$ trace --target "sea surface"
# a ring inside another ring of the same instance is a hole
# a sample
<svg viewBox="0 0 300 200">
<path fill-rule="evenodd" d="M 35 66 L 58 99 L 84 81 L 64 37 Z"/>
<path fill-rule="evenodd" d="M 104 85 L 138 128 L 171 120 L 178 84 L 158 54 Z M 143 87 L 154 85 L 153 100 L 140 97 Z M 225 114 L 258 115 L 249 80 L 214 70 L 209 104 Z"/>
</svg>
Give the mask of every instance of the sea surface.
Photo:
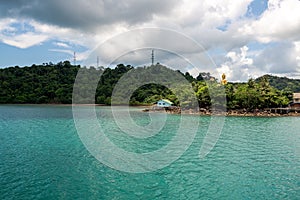
<svg viewBox="0 0 300 200">
<path fill-rule="evenodd" d="M 300 199 L 300 117 L 226 117 L 222 132 L 216 144 L 210 153 L 205 158 L 199 158 L 199 151 L 212 118 L 208 116 L 185 116 L 189 120 L 199 120 L 199 127 L 191 143 L 178 159 L 166 166 L 157 170 L 141 173 L 119 171 L 117 167 L 109 167 L 98 160 L 87 150 L 78 133 L 74 121 L 71 106 L 15 105 L 0 105 L 0 199 L 146 199 L 296 199 Z M 106 136 L 114 144 L 125 151 L 140 154 L 156 151 L 171 142 L 178 133 L 181 115 L 166 115 L 165 125 L 157 134 L 147 138 L 137 138 L 124 133 L 114 120 L 109 107 L 96 107 L 96 113 L 98 122 Z M 132 119 L 137 125 L 144 126 L 150 123 L 149 113 L 141 112 L 140 108 L 130 108 L 130 114 Z M 107 151 L 105 157 L 114 156 L 114 151 Z M 174 143 L 173 149 L 181 149 L 180 143 Z M 162 116 L 157 112 L 157 118 Z"/>
</svg>

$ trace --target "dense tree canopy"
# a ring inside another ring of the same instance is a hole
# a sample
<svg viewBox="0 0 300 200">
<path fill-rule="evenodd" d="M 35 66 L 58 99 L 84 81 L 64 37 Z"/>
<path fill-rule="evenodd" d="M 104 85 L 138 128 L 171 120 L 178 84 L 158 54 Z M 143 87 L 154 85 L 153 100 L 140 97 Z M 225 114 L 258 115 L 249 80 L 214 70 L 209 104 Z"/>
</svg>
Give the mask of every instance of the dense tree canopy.
<svg viewBox="0 0 300 200">
<path fill-rule="evenodd" d="M 72 99 L 72 88 L 79 66 L 72 66 L 69 61 L 64 61 L 66 62 L 61 62 L 55 65 L 52 64 L 34 65 L 30 67 L 25 67 L 21 68 L 17 66 L 3 69 L 0 69 L 0 103 L 71 103 Z"/>
<path fill-rule="evenodd" d="M 265 79 L 270 83 L 270 85 L 280 90 L 283 90 L 289 92 L 300 92 L 300 80 L 298 79 L 290 79 L 286 77 L 280 77 L 269 75 L 265 75 L 256 79 L 256 82 L 262 81 L 260 80 Z"/>
<path fill-rule="evenodd" d="M 221 91 L 222 87 L 226 92 L 227 108 L 232 109 L 246 109 L 250 111 L 256 109 L 287 106 L 291 98 L 292 92 L 300 92 L 300 80 L 294 80 L 266 75 L 255 80 L 251 79 L 246 83 L 229 83 L 224 86 L 220 85 L 218 81 L 207 72 L 201 72 L 195 79 L 187 72 L 174 71 L 159 64 L 148 67 L 140 67 L 134 68 L 133 66 L 120 64 L 113 68 L 102 68 L 97 69 L 93 67 L 89 68 L 71 65 L 69 61 L 64 61 L 56 64 L 48 63 L 41 65 L 33 65 L 30 67 L 18 67 L 18 66 L 0 69 L 0 103 L 32 103 L 36 104 L 45 103 L 72 103 L 72 94 L 74 82 L 79 69 L 83 69 L 83 73 L 90 73 L 90 79 L 99 80 L 96 91 L 95 98 L 95 103 L 109 105 L 114 88 L 122 76 L 131 72 L 137 72 L 133 76 L 124 83 L 126 88 L 133 89 L 130 81 L 139 81 L 137 74 L 144 77 L 146 84 L 142 84 L 139 88 L 135 89 L 130 98 L 131 105 L 147 105 L 155 103 L 158 99 L 165 98 L 169 99 L 178 105 L 192 106 L 193 103 L 188 92 L 188 88 L 183 86 L 183 84 L 176 80 L 174 75 L 169 75 L 176 72 L 186 80 L 192 88 L 196 97 L 200 107 L 209 109 L 212 104 L 218 105 L 222 93 Z M 165 81 L 163 85 L 155 83 L 147 82 L 147 78 L 156 78 Z M 81 85 L 81 91 L 87 91 L 89 80 L 80 80 L 87 83 L 87 85 Z M 82 94 L 82 103 L 84 103 L 84 94 Z M 146 72 L 155 76 L 147 76 Z M 170 88 L 172 82 L 177 83 Z"/>
</svg>

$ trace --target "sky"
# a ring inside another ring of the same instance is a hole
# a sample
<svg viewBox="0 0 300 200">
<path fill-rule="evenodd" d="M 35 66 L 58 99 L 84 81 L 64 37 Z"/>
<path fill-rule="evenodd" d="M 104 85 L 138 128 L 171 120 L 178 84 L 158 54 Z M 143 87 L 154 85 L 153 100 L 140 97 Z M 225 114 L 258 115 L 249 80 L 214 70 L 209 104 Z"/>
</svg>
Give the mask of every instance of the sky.
<svg viewBox="0 0 300 200">
<path fill-rule="evenodd" d="M 121 1 L 113 0 L 74 0 L 70 1 L 52 0 L 1 0 L 0 7 L 0 68 L 15 66 L 31 66 L 32 64 L 55 63 L 66 60 L 73 61 L 73 55 L 76 51 L 76 64 L 84 64 L 95 48 L 109 40 L 111 45 L 106 45 L 98 56 L 100 65 L 121 63 L 139 66 L 151 64 L 151 51 L 148 45 L 152 43 L 160 44 L 170 40 L 167 34 L 150 34 L 142 29 L 152 28 L 173 31 L 189 38 L 202 46 L 205 52 L 211 59 L 215 66 L 202 67 L 199 54 L 204 52 L 198 51 L 180 39 L 176 40 L 176 34 L 171 34 L 175 41 L 168 44 L 169 49 L 163 49 L 155 51 L 155 61 L 159 62 L 168 66 L 176 66 L 183 71 L 188 71 L 195 77 L 199 71 L 208 71 L 217 77 L 224 72 L 229 81 L 246 81 L 250 78 L 255 78 L 265 74 L 270 74 L 300 79 L 300 0 L 203 0 L 199 1 L 185 0 L 125 0 Z M 125 55 L 119 55 L 122 49 L 144 45 L 146 49 L 135 49 Z M 201 67 L 190 67 L 182 58 L 192 58 L 200 62 L 192 63 Z M 175 56 L 171 49 L 181 49 L 180 56 Z M 117 41 L 118 46 L 113 46 L 113 41 Z M 98 58 L 93 58 L 95 66 Z"/>
</svg>

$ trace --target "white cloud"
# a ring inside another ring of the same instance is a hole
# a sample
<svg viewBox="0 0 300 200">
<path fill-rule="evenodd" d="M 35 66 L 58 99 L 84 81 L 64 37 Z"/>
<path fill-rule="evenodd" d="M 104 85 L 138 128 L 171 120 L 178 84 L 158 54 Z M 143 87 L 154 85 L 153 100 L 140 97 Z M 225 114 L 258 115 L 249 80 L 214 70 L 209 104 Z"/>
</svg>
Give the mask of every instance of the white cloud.
<svg viewBox="0 0 300 200">
<path fill-rule="evenodd" d="M 294 42 L 295 47 L 295 51 L 297 63 L 298 70 L 300 67 L 300 41 L 296 41 L 297 42 Z"/>
<path fill-rule="evenodd" d="M 65 53 L 73 56 L 74 52 L 74 51 L 66 49 L 49 49 L 49 51 L 58 52 Z"/>
<path fill-rule="evenodd" d="M 26 48 L 43 43 L 44 41 L 53 40 L 58 49 L 50 49 L 58 52 L 67 53 L 71 56 L 74 50 L 66 51 L 77 45 L 83 46 L 91 50 L 101 43 L 116 35 L 136 28 L 153 27 L 168 28 L 185 34 L 194 39 L 208 50 L 220 49 L 224 51 L 218 55 L 224 61 L 218 63 L 219 68 L 215 69 L 211 66 L 203 69 L 202 71 L 210 71 L 217 76 L 225 71 L 229 80 L 247 80 L 250 76 L 254 77 L 266 72 L 271 73 L 295 73 L 299 71 L 300 53 L 300 0 L 269 0 L 267 9 L 258 17 L 245 18 L 248 7 L 253 0 L 241 0 L 237 1 L 227 0 L 220 1 L 216 0 L 191 1 L 187 0 L 173 1 L 143 1 L 128 0 L 120 2 L 108 1 L 94 1 L 90 0 L 84 1 L 74 0 L 71 5 L 63 1 L 55 0 L 52 1 L 36 1 L 34 5 L 31 1 L 11 1 L 0 8 L 0 31 L 1 41 L 7 44 L 21 48 Z M 132 37 L 123 37 L 121 41 L 117 41 L 118 47 L 111 43 L 105 46 L 101 53 L 103 61 L 111 60 L 129 47 L 141 46 L 150 42 L 155 46 L 173 37 L 172 34 L 167 38 L 157 34 L 144 34 L 142 38 Z M 174 38 L 174 42 L 165 48 L 176 49 L 186 57 L 191 57 L 195 60 L 198 55 L 193 48 L 186 45 Z M 128 63 L 134 65 L 144 63 L 142 59 L 149 59 L 146 54 L 137 52 L 123 57 Z M 170 55 L 161 52 L 158 62 L 174 65 L 183 66 L 184 62 L 170 57 Z M 255 42 L 267 44 L 274 42 L 280 44 L 273 49 L 260 46 L 261 49 L 252 50 L 247 48 L 250 42 Z M 20 33 L 12 25 L 16 23 L 26 23 L 35 29 Z M 77 54 L 78 60 L 85 59 L 90 51 Z M 221 26 L 225 30 L 218 30 Z M 14 18 L 7 18 L 14 15 Z M 279 70 L 284 66 L 284 70 Z"/>
<path fill-rule="evenodd" d="M 253 59 L 247 56 L 249 50 L 247 46 L 244 46 L 239 49 L 239 51 L 234 51 L 228 52 L 226 56 L 227 60 L 223 63 L 222 63 L 220 67 L 216 69 L 217 73 L 220 74 L 224 73 L 227 75 L 227 79 L 230 81 L 244 81 L 250 79 L 248 78 L 253 78 L 257 77 L 257 68 L 253 66 Z"/>
<path fill-rule="evenodd" d="M 8 18 L 3 18 L 5 19 L 0 19 L 0 32 L 7 31 L 7 30 L 9 31 L 13 31 L 16 29 L 10 26 L 11 24 L 16 22 L 17 21 L 16 19 Z"/>
<path fill-rule="evenodd" d="M 283 39 L 300 39 L 300 33 L 300 0 L 268 0 L 268 8 L 261 16 L 258 20 L 251 20 L 247 21 L 238 29 L 238 33 L 253 36 L 251 37 L 257 38 L 260 42 L 267 43 L 273 41 L 277 41 Z"/>
<path fill-rule="evenodd" d="M 54 45 L 59 47 L 66 48 L 70 48 L 70 47 L 67 43 L 59 42 L 54 42 Z"/>
<path fill-rule="evenodd" d="M 6 36 L 2 36 L 1 41 L 6 44 L 24 49 L 35 45 L 40 45 L 40 44 L 48 39 L 48 37 L 47 35 L 43 35 L 37 34 L 30 32 L 22 34 L 12 37 Z"/>
<path fill-rule="evenodd" d="M 297 61 L 297 57 L 299 57 L 299 50 L 297 46 L 297 43 L 289 42 L 283 42 L 281 43 L 272 45 L 262 50 L 256 57 L 254 64 L 255 65 L 261 68 L 265 73 L 284 74 L 291 74 L 296 72 L 300 72 L 300 63 L 298 59 Z"/>
<path fill-rule="evenodd" d="M 214 0 L 194 1 L 184 0 L 182 4 L 178 5 L 173 11 L 171 16 L 169 16 L 169 20 L 174 22 L 185 28 L 198 26 L 199 27 L 211 28 L 215 28 L 222 25 L 228 21 L 233 21 L 237 19 L 241 16 L 245 14 L 248 6 L 252 0 L 239 0 L 241 1 L 224 0 L 222 1 Z"/>
<path fill-rule="evenodd" d="M 224 43 L 229 43 L 228 39 L 223 41 L 227 36 L 216 29 L 217 26 L 221 26 L 228 22 L 233 22 L 246 13 L 249 4 L 252 0 L 242 0 L 233 2 L 229 0 L 221 1 L 212 0 L 198 1 L 177 1 L 151 2 L 130 0 L 117 4 L 119 8 L 115 11 L 119 14 L 114 15 L 115 9 L 111 10 L 115 3 L 103 1 L 103 3 L 89 1 L 82 3 L 78 1 L 74 1 L 71 7 L 69 4 L 59 1 L 53 1 L 49 3 L 41 1 L 31 5 L 31 2 L 21 2 L 25 5 L 19 6 L 20 2 L 12 10 L 20 16 L 27 16 L 24 20 L 28 19 L 28 23 L 32 25 L 37 33 L 46 34 L 51 38 L 66 40 L 74 43 L 93 48 L 95 44 L 105 40 L 113 35 L 135 28 L 148 27 L 155 27 L 170 28 L 184 33 L 194 38 L 209 48 L 213 45 Z M 80 16 L 78 12 L 74 12 L 74 8 L 80 8 Z M 50 10 L 56 10 L 55 14 L 49 14 Z M 78 17 L 86 19 L 85 21 L 80 20 L 76 20 Z M 83 11 L 82 7 L 89 7 Z M 154 37 L 151 39 L 160 39 Z M 40 6 L 38 10 L 36 6 Z M 49 9 L 54 7 L 57 9 Z M 109 13 L 105 14 L 109 9 Z M 45 12 L 41 13 L 42 12 L 45 8 Z"/>
</svg>

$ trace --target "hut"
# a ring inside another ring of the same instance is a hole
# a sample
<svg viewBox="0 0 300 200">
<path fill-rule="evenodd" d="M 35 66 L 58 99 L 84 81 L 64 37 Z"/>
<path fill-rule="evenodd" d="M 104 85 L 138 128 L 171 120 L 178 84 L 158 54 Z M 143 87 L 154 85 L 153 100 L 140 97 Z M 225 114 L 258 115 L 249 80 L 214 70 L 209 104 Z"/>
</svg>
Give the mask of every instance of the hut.
<svg viewBox="0 0 300 200">
<path fill-rule="evenodd" d="M 156 106 L 159 107 L 171 107 L 173 104 L 174 103 L 167 99 L 162 99 L 158 101 L 157 102 Z"/>
<path fill-rule="evenodd" d="M 300 93 L 293 93 L 293 101 L 290 105 L 291 108 L 294 109 L 300 109 Z"/>
</svg>

